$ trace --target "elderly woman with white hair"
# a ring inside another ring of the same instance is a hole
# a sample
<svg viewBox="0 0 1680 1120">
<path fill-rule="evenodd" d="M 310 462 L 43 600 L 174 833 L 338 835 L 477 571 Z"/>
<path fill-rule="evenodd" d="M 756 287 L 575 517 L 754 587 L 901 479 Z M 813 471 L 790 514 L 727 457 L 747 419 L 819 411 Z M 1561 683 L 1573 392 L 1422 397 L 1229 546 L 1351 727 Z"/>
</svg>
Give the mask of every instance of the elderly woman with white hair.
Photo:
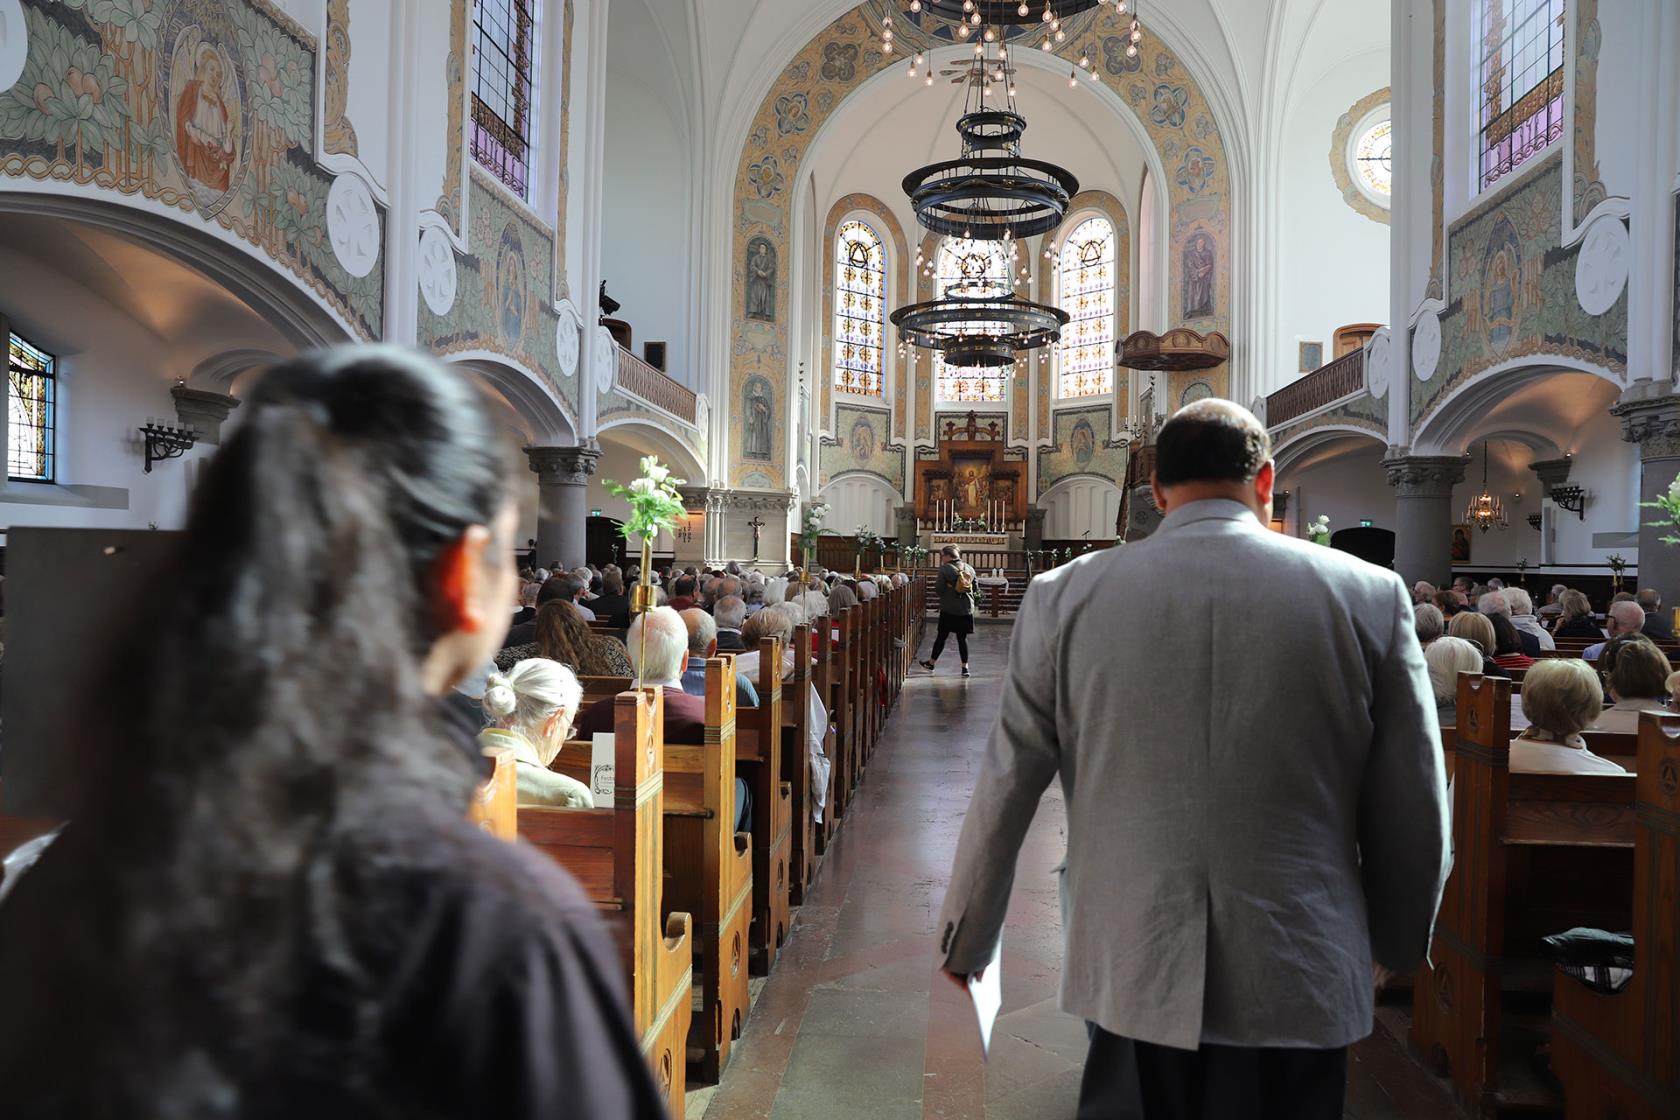
<svg viewBox="0 0 1680 1120">
<path fill-rule="evenodd" d="M 1468 640 L 1447 636 L 1438 636 L 1425 647 L 1424 657 L 1428 670 L 1436 703 L 1439 722 L 1444 727 L 1457 725 L 1456 701 L 1459 675 L 1464 672 L 1479 673 L 1483 667 L 1482 652 Z"/>
<path fill-rule="evenodd" d="M 594 802 L 586 784 L 548 769 L 568 736 L 582 697 L 582 687 L 571 670 L 557 662 L 540 657 L 519 661 L 509 672 L 490 674 L 481 704 L 493 724 L 478 734 L 481 746 L 511 748 L 517 766 L 517 803 L 526 806 L 589 808 Z"/>
<path fill-rule="evenodd" d="M 1623 767 L 1592 753 L 1579 732 L 1594 725 L 1602 713 L 1603 694 L 1597 674 L 1584 660 L 1569 658 L 1543 659 L 1527 670 L 1522 689 L 1522 711 L 1531 723 L 1510 745 L 1509 768 L 1512 772 L 1572 773 L 1624 773 Z"/>
</svg>

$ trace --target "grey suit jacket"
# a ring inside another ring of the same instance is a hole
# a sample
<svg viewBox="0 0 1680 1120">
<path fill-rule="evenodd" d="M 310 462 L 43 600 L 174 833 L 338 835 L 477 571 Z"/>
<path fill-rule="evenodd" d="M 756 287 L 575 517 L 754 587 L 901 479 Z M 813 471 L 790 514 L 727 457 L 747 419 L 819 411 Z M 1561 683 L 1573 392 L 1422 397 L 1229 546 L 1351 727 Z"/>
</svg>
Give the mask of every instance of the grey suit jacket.
<svg viewBox="0 0 1680 1120">
<path fill-rule="evenodd" d="M 1063 879 L 1065 957 L 1062 1008 L 1121 1036 L 1188 1050 L 1202 1044 L 1336 1048 L 1365 1037 L 1372 1028 L 1372 960 L 1407 971 L 1424 957 L 1449 863 L 1444 771 L 1434 699 L 1413 626 L 1410 596 L 1398 576 L 1339 552 L 1270 532 L 1238 502 L 1204 501 L 1180 506 L 1147 540 L 1088 555 L 1033 580 L 1017 618 L 1001 706 L 963 829 L 940 924 L 942 963 L 953 972 L 972 972 L 989 960 L 1003 924 L 1019 847 L 1045 787 L 1059 775 L 1067 808 L 1068 850 Z"/>
</svg>

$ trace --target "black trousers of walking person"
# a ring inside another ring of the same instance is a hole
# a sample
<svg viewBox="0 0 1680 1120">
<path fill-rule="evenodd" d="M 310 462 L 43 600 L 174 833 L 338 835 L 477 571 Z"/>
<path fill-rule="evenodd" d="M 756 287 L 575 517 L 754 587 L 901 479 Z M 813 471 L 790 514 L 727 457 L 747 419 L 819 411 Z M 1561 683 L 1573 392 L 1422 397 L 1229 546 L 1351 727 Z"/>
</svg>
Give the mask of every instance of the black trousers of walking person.
<svg viewBox="0 0 1680 1120">
<path fill-rule="evenodd" d="M 968 636 L 973 630 L 973 615 L 960 615 L 941 612 L 939 616 L 937 634 L 930 656 L 930 661 L 937 662 L 941 655 L 948 637 L 955 636 L 962 664 L 966 666 L 969 662 Z"/>
<path fill-rule="evenodd" d="M 1077 1120 L 1342 1120 L 1346 1088 L 1347 1050 L 1233 1047 L 1207 1044 L 1192 1052 L 1129 1039 L 1093 1026 L 1091 1045 L 1083 1074 Z"/>
</svg>

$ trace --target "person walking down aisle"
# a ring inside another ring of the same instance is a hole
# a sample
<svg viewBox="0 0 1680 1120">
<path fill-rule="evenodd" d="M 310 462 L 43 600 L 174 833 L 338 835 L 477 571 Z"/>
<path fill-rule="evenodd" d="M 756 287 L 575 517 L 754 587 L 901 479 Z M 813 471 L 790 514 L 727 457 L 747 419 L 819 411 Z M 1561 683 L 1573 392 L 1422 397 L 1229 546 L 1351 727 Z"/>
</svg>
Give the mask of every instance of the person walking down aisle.
<svg viewBox="0 0 1680 1120">
<path fill-rule="evenodd" d="M 491 657 L 507 629 L 519 513 L 500 430 L 479 390 L 440 361 L 388 347 L 349 347 L 301 357 L 266 373 L 246 399 L 243 422 L 206 465 L 173 561 L 164 565 L 63 712 L 76 722 L 64 783 L 68 825 L 0 905 L 0 1094 L 7 1120 L 70 1117 L 288 1118 L 293 1117 L 664 1117 L 622 990 L 620 956 L 597 910 L 570 876 L 533 848 L 500 841 L 467 820 L 486 759 L 441 699 Z"/>
<path fill-rule="evenodd" d="M 970 677 L 968 639 L 974 628 L 974 569 L 962 560 L 957 545 L 946 545 L 942 550 L 943 562 L 937 577 L 939 612 L 937 635 L 929 658 L 920 663 L 930 672 L 934 670 L 949 636 L 955 636 L 961 661 L 962 676 Z"/>
<path fill-rule="evenodd" d="M 1033 580 L 1015 626 L 1001 706 L 962 829 L 938 928 L 940 965 L 960 985 L 995 959 L 1019 849 L 1044 790 L 1059 774 L 1067 809 L 1067 854 L 1060 885 L 1064 916 L 1063 1009 L 1088 1022 L 1092 1036 L 1080 1093 L 1079 1118 L 1341 1120 L 1349 1046 L 1372 1032 L 1374 987 L 1384 970 L 1409 971 L 1423 958 L 1449 865 L 1445 784 L 1435 705 L 1406 587 L 1392 571 L 1269 530 L 1274 472 L 1266 430 L 1245 408 L 1212 398 L 1178 411 L 1159 433 L 1153 495 L 1166 517 L 1153 536 L 1123 548 L 1090 554 Z M 1162 695 L 1201 697 L 1197 703 L 1162 706 Z"/>
</svg>

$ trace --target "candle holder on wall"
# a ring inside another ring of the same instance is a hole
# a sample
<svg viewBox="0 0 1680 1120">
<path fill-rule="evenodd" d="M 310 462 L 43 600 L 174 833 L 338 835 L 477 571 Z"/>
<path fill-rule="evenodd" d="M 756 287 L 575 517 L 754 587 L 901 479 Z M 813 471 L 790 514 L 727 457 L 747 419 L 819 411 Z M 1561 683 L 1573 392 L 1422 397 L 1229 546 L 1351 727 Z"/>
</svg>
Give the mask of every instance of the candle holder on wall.
<svg viewBox="0 0 1680 1120">
<path fill-rule="evenodd" d="M 1584 521 L 1584 506 L 1589 493 L 1581 486 L 1567 485 L 1561 486 L 1555 485 L 1551 488 L 1550 497 L 1558 506 L 1568 511 L 1577 513 L 1579 519 Z"/>
<path fill-rule="evenodd" d="M 153 463 L 180 457 L 197 444 L 198 432 L 193 426 L 170 423 L 156 418 L 148 418 L 148 422 L 139 428 L 145 442 L 145 473 L 151 473 Z"/>
</svg>

